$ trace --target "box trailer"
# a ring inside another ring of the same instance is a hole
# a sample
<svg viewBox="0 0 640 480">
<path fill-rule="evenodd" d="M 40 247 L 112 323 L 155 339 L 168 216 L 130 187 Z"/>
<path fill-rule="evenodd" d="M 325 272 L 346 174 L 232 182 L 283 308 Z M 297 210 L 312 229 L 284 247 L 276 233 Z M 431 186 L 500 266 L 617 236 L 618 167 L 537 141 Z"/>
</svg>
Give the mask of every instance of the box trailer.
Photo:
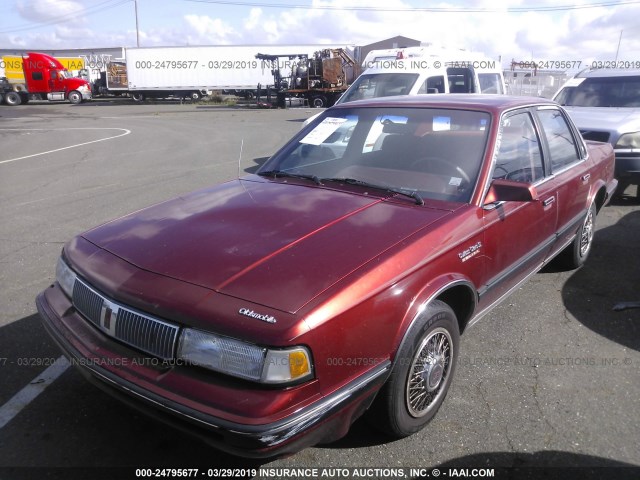
<svg viewBox="0 0 640 480">
<path fill-rule="evenodd" d="M 227 46 L 160 47 L 126 48 L 124 62 L 113 62 L 107 66 L 103 82 L 98 87 L 100 93 L 122 94 L 127 92 L 135 101 L 141 101 L 146 98 L 187 97 L 196 100 L 213 90 L 221 90 L 247 96 L 252 95 L 257 89 L 273 83 L 272 63 L 256 58 L 257 53 L 268 54 L 280 54 L 286 51 L 294 51 L 312 56 L 314 51 L 334 47 L 325 45 L 231 45 Z"/>
</svg>

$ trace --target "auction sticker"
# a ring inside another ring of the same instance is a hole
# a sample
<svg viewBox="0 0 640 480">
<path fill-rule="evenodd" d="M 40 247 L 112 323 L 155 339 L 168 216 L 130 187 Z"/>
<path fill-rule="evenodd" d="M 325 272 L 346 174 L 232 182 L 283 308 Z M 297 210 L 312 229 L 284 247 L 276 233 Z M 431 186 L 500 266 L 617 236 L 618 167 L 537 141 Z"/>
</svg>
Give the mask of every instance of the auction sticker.
<svg viewBox="0 0 640 480">
<path fill-rule="evenodd" d="M 327 117 L 299 142 L 301 143 L 315 145 L 320 145 L 345 122 L 348 120 L 345 118 L 341 118 Z"/>
</svg>

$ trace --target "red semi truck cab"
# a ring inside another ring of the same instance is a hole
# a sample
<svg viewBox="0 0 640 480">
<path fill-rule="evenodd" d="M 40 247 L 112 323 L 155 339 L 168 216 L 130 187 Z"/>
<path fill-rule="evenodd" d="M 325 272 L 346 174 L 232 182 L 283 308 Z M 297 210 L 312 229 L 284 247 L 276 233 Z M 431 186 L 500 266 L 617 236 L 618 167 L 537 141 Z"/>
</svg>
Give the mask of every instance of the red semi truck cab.
<svg viewBox="0 0 640 480">
<path fill-rule="evenodd" d="M 62 101 L 67 99 L 75 105 L 92 98 L 91 85 L 84 79 L 75 77 L 55 58 L 46 54 L 29 52 L 23 59 L 23 69 L 28 93 L 31 98 L 38 97 L 52 101 Z M 23 95 L 21 99 L 23 104 L 28 98 Z"/>
</svg>

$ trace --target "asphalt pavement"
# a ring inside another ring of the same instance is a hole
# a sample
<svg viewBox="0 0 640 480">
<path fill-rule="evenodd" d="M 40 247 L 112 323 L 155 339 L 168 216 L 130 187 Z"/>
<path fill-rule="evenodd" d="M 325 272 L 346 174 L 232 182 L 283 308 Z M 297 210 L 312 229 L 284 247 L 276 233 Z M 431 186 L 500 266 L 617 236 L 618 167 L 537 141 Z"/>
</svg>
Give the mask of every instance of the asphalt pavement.
<svg viewBox="0 0 640 480">
<path fill-rule="evenodd" d="M 73 468 L 103 468 L 113 478 L 135 478 L 134 469 L 167 467 L 212 469 L 242 467 L 260 469 L 381 467 L 447 468 L 550 467 L 607 467 L 640 466 L 640 309 L 613 310 L 619 302 L 640 301 L 640 258 L 638 251 L 640 204 L 631 196 L 624 196 L 601 211 L 591 257 L 581 270 L 567 272 L 548 267 L 463 335 L 456 377 L 441 410 L 426 429 L 404 440 L 390 440 L 365 421 L 358 421 L 347 436 L 336 443 L 310 448 L 282 460 L 251 461 L 234 458 L 131 410 L 90 385 L 72 368 L 63 369 L 53 378 L 40 378 L 62 355 L 41 327 L 34 303 L 35 296 L 53 282 L 56 260 L 64 243 L 77 233 L 113 218 L 163 200 L 252 171 L 300 128 L 302 122 L 317 111 L 311 109 L 261 110 L 175 102 L 136 104 L 124 101 L 95 101 L 83 105 L 32 103 L 18 107 L 0 106 L 0 367 L 0 406 L 17 404 L 14 414 L 0 414 L 0 478 L 12 480 L 32 475 L 71 479 Z M 37 394 L 14 400 L 27 387 Z M 98 478 L 96 471 L 84 478 Z"/>
</svg>

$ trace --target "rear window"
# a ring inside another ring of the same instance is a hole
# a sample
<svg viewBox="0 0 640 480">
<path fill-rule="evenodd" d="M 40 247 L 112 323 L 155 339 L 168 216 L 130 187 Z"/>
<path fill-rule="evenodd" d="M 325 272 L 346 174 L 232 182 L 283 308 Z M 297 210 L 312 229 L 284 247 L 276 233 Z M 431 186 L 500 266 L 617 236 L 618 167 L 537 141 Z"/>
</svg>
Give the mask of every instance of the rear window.
<svg viewBox="0 0 640 480">
<path fill-rule="evenodd" d="M 417 73 L 386 73 L 361 75 L 353 84 L 350 88 L 340 99 L 339 103 L 343 103 L 357 100 L 398 95 L 408 95 L 419 76 Z"/>
<path fill-rule="evenodd" d="M 488 94 L 504 94 L 503 82 L 500 74 L 496 73 L 478 73 L 478 77 L 481 93 Z"/>
<path fill-rule="evenodd" d="M 595 107 L 640 107 L 640 76 L 616 76 L 614 77 L 603 77 L 579 79 L 574 79 L 574 83 L 578 84 L 566 87 L 561 90 L 554 100 L 564 106 Z"/>
</svg>

